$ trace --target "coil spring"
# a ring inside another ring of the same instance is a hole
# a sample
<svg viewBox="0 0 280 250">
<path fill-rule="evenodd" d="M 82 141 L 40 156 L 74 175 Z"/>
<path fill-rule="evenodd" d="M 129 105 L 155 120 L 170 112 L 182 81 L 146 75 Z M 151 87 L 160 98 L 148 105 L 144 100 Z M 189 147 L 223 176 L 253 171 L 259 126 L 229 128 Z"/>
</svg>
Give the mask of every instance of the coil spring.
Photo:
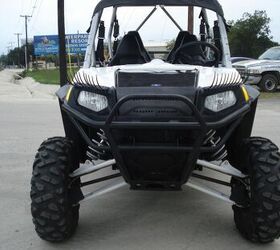
<svg viewBox="0 0 280 250">
<path fill-rule="evenodd" d="M 221 141 L 221 137 L 218 135 L 216 130 L 210 130 L 207 134 L 203 144 L 205 146 L 209 146 L 214 147 L 218 145 Z M 210 159 L 208 160 L 215 161 L 224 161 L 228 155 L 227 149 L 226 148 L 224 144 L 223 146 L 214 153 L 209 156 Z"/>
<path fill-rule="evenodd" d="M 94 144 L 99 147 L 105 146 L 109 146 L 109 143 L 106 136 L 104 131 L 103 130 L 99 130 L 101 131 L 96 133 L 96 134 L 98 138 L 96 139 L 91 139 L 93 143 Z M 89 146 L 88 148 L 87 155 L 90 159 L 91 160 L 98 160 L 103 156 L 104 156 L 106 152 L 103 150 L 93 149 L 93 148 Z"/>
</svg>

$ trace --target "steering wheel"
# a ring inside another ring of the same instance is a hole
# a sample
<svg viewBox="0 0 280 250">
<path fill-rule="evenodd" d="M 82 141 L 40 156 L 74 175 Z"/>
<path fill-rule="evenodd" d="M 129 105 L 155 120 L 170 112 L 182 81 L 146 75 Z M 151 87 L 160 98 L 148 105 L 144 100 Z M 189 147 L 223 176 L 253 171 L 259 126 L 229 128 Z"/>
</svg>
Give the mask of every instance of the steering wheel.
<svg viewBox="0 0 280 250">
<path fill-rule="evenodd" d="M 177 61 L 182 64 L 190 64 L 213 67 L 212 66 L 218 67 L 220 59 L 221 52 L 220 51 L 217 47 L 210 43 L 206 42 L 199 41 L 195 41 L 193 42 L 187 43 L 183 45 L 176 50 L 174 54 L 174 58 L 173 62 Z M 201 47 L 209 47 L 214 53 L 214 60 L 206 60 L 202 50 Z M 191 55 L 187 53 L 183 53 L 183 50 L 190 47 L 198 47 L 201 51 L 201 53 L 194 54 L 194 51 Z"/>
</svg>

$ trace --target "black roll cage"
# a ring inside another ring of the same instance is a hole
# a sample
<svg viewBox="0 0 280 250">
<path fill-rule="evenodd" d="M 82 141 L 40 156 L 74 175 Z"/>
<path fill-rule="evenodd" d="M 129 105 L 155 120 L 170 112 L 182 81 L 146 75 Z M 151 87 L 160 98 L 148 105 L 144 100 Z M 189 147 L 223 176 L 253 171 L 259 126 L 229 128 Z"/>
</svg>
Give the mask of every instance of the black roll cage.
<svg viewBox="0 0 280 250">
<path fill-rule="evenodd" d="M 139 31 L 153 15 L 158 9 L 158 8 L 162 9 L 162 10 L 165 14 L 178 29 L 179 31 L 183 31 L 184 30 L 178 23 L 175 19 L 168 11 L 163 5 L 155 5 L 154 7 L 144 19 L 141 23 L 141 24 L 134 30 Z M 108 37 L 107 36 L 108 44 L 109 54 L 112 59 L 113 54 L 112 43 L 112 36 L 114 25 L 114 23 L 117 17 L 117 11 L 118 7 L 115 7 L 114 6 L 109 28 Z M 200 17 L 204 18 L 205 24 L 206 22 L 207 27 L 209 27 L 209 25 L 205 8 L 202 8 L 201 11 L 202 14 L 203 12 L 203 16 L 200 15 Z M 103 13 L 103 9 L 99 16 L 100 19 Z M 211 35 L 208 33 L 208 37 Z M 209 30 L 208 28 L 207 31 L 208 32 L 209 32 Z M 119 7 L 123 7 L 124 6 L 119 6 Z M 153 6 L 148 6 L 151 7 Z"/>
</svg>

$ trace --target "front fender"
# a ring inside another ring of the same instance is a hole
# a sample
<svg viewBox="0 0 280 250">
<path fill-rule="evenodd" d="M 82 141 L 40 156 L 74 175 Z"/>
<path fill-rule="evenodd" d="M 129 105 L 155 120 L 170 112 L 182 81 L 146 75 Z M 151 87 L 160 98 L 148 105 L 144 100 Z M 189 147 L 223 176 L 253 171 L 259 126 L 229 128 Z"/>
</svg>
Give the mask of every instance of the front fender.
<svg viewBox="0 0 280 250">
<path fill-rule="evenodd" d="M 245 87 L 249 95 L 252 102 L 254 102 L 259 98 L 260 94 L 260 92 L 255 88 L 249 85 L 245 85 Z"/>
<path fill-rule="evenodd" d="M 70 89 L 72 88 L 72 85 L 68 84 L 64 85 L 63 87 L 59 88 L 57 92 L 56 91 L 56 95 L 62 103 L 64 102 Z"/>
</svg>

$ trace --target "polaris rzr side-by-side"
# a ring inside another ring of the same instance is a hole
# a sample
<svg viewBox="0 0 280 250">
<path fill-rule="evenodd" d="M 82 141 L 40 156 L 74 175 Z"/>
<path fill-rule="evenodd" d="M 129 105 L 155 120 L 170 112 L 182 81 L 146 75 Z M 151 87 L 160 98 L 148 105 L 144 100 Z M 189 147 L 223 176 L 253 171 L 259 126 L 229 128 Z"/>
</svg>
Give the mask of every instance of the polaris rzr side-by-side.
<svg viewBox="0 0 280 250">
<path fill-rule="evenodd" d="M 267 139 L 251 136 L 259 92 L 250 86 L 244 84 L 244 79 L 231 65 L 226 23 L 222 8 L 217 0 L 101 0 L 94 11 L 89 32 L 89 39 L 83 68 L 66 82 L 62 82 L 58 93 L 66 137 L 56 137 L 48 139 L 41 144 L 35 158 L 31 183 L 31 209 L 36 232 L 42 239 L 53 242 L 62 241 L 72 236 L 78 224 L 80 203 L 127 185 L 131 190 L 169 190 L 180 191 L 185 185 L 225 201 L 232 205 L 236 226 L 243 236 L 252 241 L 264 243 L 271 242 L 280 236 L 280 156 L 277 146 Z M 194 7 L 194 31 L 187 30 L 186 15 L 188 7 Z M 95 173 L 104 168 L 110 168 L 112 173 L 107 176 L 94 178 Z M 85 194 L 83 187 L 99 183 L 95 191 Z M 232 178 L 230 182 L 227 178 L 216 178 L 208 172 L 218 173 Z M 165 45 L 158 43 L 157 48 L 151 45 L 151 40 L 162 39 Z M 232 191 L 230 195 L 219 190 L 216 186 L 226 187 Z M 205 184 L 206 182 L 215 183 L 215 188 Z M 105 187 L 99 187 L 101 182 L 108 182 Z M 166 44 L 171 38 L 176 38 L 170 43 Z"/>
</svg>

